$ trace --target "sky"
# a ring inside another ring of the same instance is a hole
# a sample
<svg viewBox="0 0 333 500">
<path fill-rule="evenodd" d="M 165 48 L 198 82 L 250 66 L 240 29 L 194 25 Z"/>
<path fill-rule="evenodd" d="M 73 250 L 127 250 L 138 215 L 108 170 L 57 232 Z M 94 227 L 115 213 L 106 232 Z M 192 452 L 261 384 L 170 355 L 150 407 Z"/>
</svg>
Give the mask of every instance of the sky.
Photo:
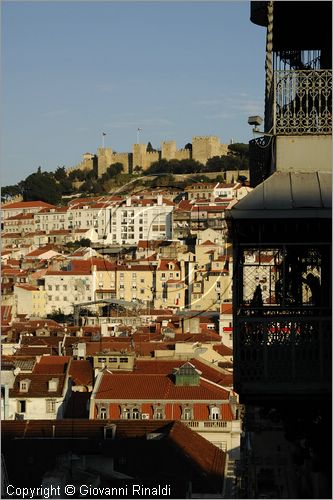
<svg viewBox="0 0 333 500">
<path fill-rule="evenodd" d="M 175 140 L 179 150 L 195 136 L 216 135 L 223 144 L 249 141 L 254 137 L 246 119 L 251 115 L 263 115 L 264 91 L 265 29 L 250 22 L 250 2 L 240 1 L 78 1 L 28 1 L 2 0 L 1 5 L 1 186 L 15 184 L 40 168 L 44 171 L 55 171 L 58 166 L 72 167 L 81 161 L 85 152 L 95 153 L 103 143 L 117 152 L 131 152 L 133 143 L 150 143 L 158 150 L 163 140 Z"/>
</svg>

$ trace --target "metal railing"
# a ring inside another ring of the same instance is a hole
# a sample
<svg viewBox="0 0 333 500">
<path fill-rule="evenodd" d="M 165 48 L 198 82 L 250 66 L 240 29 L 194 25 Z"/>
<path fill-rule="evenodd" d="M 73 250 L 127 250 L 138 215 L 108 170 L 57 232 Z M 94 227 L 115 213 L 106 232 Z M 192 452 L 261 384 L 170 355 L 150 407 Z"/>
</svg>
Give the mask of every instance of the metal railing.
<svg viewBox="0 0 333 500">
<path fill-rule="evenodd" d="M 271 106 L 273 117 L 273 130 L 274 134 L 285 135 L 295 135 L 332 134 L 332 70 L 280 70 L 274 72 L 273 90 L 270 94 Z"/>
</svg>

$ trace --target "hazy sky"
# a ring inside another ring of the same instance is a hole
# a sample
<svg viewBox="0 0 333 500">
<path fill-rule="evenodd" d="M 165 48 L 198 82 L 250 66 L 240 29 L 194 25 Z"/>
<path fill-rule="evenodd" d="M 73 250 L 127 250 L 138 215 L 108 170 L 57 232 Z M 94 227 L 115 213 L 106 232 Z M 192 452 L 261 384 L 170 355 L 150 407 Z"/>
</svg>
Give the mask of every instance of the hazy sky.
<svg viewBox="0 0 333 500">
<path fill-rule="evenodd" d="M 1 106 L 1 181 L 2 185 L 17 183 L 41 166 L 42 170 L 53 171 L 59 166 L 73 166 L 80 161 L 84 152 L 95 153 L 102 144 L 102 133 L 106 132 L 105 145 L 119 152 L 129 152 L 137 139 L 137 128 L 142 128 L 138 139 L 143 143 L 150 141 L 155 148 L 159 148 L 162 140 L 175 140 L 180 149 L 196 135 L 217 135 L 222 143 L 247 142 L 252 138 L 251 128 L 247 123 L 248 115 L 263 114 L 264 84 L 265 29 L 250 23 L 250 2 L 218 1 L 142 1 L 49 1 L 37 2 L 8 0 L 1 2 Z"/>
</svg>

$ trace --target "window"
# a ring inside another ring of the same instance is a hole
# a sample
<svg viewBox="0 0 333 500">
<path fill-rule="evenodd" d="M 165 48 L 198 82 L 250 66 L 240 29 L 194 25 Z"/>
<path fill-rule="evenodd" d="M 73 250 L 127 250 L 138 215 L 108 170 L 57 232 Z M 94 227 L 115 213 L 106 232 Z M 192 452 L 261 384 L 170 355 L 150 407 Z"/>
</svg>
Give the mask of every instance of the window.
<svg viewBox="0 0 333 500">
<path fill-rule="evenodd" d="M 106 358 L 104 357 L 100 357 L 99 359 L 98 357 L 98 362 L 105 363 L 106 362 Z"/>
<path fill-rule="evenodd" d="M 48 285 L 48 290 L 52 291 L 50 290 L 52 290 L 52 286 L 50 285 Z"/>
<path fill-rule="evenodd" d="M 101 407 L 99 413 L 99 418 L 102 419 L 107 419 L 107 409 L 105 407 Z"/>
<path fill-rule="evenodd" d="M 155 411 L 154 418 L 157 419 L 162 419 L 164 418 L 163 409 L 161 408 L 157 408 Z"/>
<path fill-rule="evenodd" d="M 67 296 L 64 296 L 63 299 L 63 301 L 67 301 Z"/>
<path fill-rule="evenodd" d="M 63 290 L 66 291 L 67 289 L 67 285 L 63 285 Z"/>
<path fill-rule="evenodd" d="M 132 418 L 135 419 L 139 419 L 140 417 L 140 413 L 138 409 L 136 408 L 134 408 L 132 412 Z"/>
<path fill-rule="evenodd" d="M 211 420 L 218 420 L 220 416 L 220 412 L 218 407 L 212 407 L 210 412 L 210 416 Z"/>
<path fill-rule="evenodd" d="M 18 400 L 18 413 L 25 413 L 26 411 L 26 401 L 24 400 Z"/>
<path fill-rule="evenodd" d="M 120 363 L 127 363 L 128 361 L 128 357 L 120 357 Z"/>
<path fill-rule="evenodd" d="M 184 407 L 183 412 L 182 418 L 185 420 L 191 420 L 191 408 L 185 408 Z"/>
<path fill-rule="evenodd" d="M 27 392 L 30 384 L 29 385 L 29 381 L 25 380 L 21 380 L 23 381 L 20 381 L 20 392 Z"/>
<path fill-rule="evenodd" d="M 56 400 L 50 399 L 52 400 L 46 400 L 46 412 L 49 413 L 55 413 L 56 409 Z"/>
<path fill-rule="evenodd" d="M 109 360 L 110 363 L 116 363 L 117 361 L 117 357 L 110 357 Z"/>
<path fill-rule="evenodd" d="M 55 290 L 58 291 L 59 291 L 59 285 L 55 285 Z"/>
</svg>

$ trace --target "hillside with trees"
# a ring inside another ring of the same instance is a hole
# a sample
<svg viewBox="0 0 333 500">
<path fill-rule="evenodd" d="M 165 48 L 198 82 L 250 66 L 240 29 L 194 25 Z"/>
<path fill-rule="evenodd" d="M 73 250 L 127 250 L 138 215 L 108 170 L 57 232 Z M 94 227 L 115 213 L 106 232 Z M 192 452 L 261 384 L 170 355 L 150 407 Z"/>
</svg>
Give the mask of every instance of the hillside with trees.
<svg viewBox="0 0 333 500">
<path fill-rule="evenodd" d="M 247 144 L 235 143 L 228 146 L 229 151 L 228 155 L 214 157 L 208 160 L 206 165 L 191 159 L 178 160 L 174 159 L 168 160 L 162 159 L 151 164 L 149 168 L 144 171 L 138 166 L 131 175 L 124 173 L 124 167 L 122 163 L 115 163 L 109 166 L 102 176 L 98 177 L 96 168 L 84 171 L 79 169 L 67 171 L 65 166 L 59 167 L 53 172 L 44 172 L 39 166 L 36 172 L 31 174 L 24 180 L 15 185 L 4 186 L 1 191 L 1 201 L 5 202 L 19 196 L 25 201 L 40 200 L 52 204 L 60 204 L 63 196 L 75 195 L 78 191 L 86 196 L 104 194 L 120 189 L 133 181 L 138 185 L 146 187 L 171 186 L 175 183 L 173 175 L 188 174 L 201 175 L 197 178 L 203 179 L 205 173 L 216 173 L 216 181 L 224 182 L 226 171 L 233 171 L 248 170 L 249 155 Z M 184 178 L 181 183 L 182 188 L 193 181 L 191 176 L 188 181 Z M 148 151 L 155 151 L 149 142 L 147 147 Z M 185 148 L 191 150 L 190 142 Z"/>
</svg>

